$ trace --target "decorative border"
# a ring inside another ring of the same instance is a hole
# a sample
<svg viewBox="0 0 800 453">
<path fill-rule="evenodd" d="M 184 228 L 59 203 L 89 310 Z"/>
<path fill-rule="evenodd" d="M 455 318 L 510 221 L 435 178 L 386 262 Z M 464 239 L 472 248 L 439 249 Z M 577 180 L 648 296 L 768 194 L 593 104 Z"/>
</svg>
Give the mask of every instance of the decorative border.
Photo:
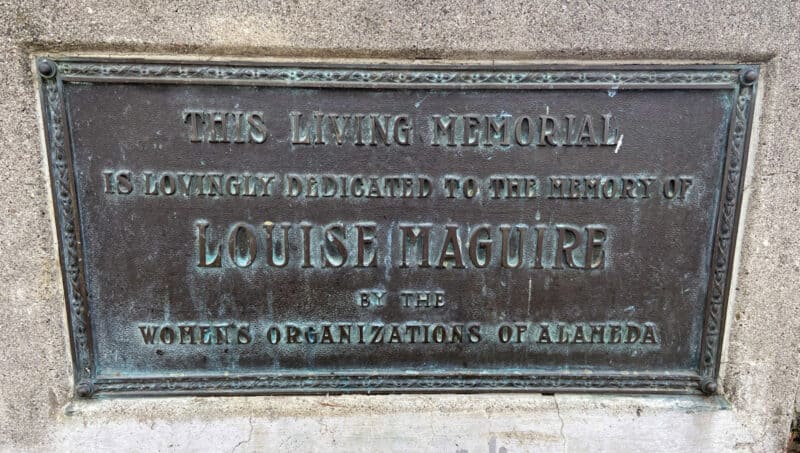
<svg viewBox="0 0 800 453">
<path fill-rule="evenodd" d="M 50 162 L 53 196 L 58 227 L 58 236 L 61 253 L 61 264 L 64 278 L 63 284 L 68 306 L 68 313 L 77 393 L 82 396 L 90 396 L 91 381 L 94 376 L 94 357 L 83 263 L 78 210 L 74 182 L 70 143 L 62 92 L 62 82 L 56 78 L 44 75 L 41 83 L 43 110 L 47 132 L 48 155 Z"/>
<path fill-rule="evenodd" d="M 58 63 L 59 78 L 66 81 L 109 81 L 133 83 L 149 82 L 168 83 L 225 83 L 264 85 L 318 86 L 361 87 L 425 88 L 447 86 L 477 88 L 555 88 L 561 86 L 594 88 L 600 85 L 616 88 L 671 88 L 674 84 L 687 88 L 734 88 L 738 82 L 738 71 L 731 69 L 638 70 L 610 71 L 605 69 L 561 70 L 521 70 L 512 68 L 502 69 L 486 67 L 479 70 L 448 67 L 415 69 L 407 67 L 311 67 L 293 66 L 283 67 L 158 63 L 137 63 L 68 61 Z"/>
<path fill-rule="evenodd" d="M 94 382 L 94 391 L 114 393 L 157 394 L 168 392 L 172 394 L 252 394 L 275 393 L 288 394 L 311 393 L 382 393 L 411 392 L 422 393 L 479 391 L 483 392 L 536 391 L 546 392 L 561 391 L 614 391 L 630 393 L 643 392 L 676 393 L 694 393 L 698 387 L 697 376 L 673 374 L 642 376 L 614 374 L 527 375 L 515 374 L 454 374 L 441 373 L 412 375 L 395 375 L 350 374 L 320 375 L 300 374 L 274 375 L 204 376 L 177 378 L 129 378 L 99 379 Z"/>
<path fill-rule="evenodd" d="M 441 392 L 476 391 L 604 391 L 609 392 L 716 393 L 719 362 L 741 199 L 741 194 L 759 67 L 751 65 L 666 67 L 564 68 L 382 66 L 301 65 L 281 66 L 160 62 L 121 62 L 116 60 L 40 59 L 36 66 L 41 83 L 43 112 L 48 151 L 75 370 L 76 394 L 84 398 L 100 394 L 163 394 Z M 700 360 L 696 374 L 537 374 L 435 373 L 412 375 L 339 373 L 321 376 L 304 374 L 118 378 L 97 378 L 94 367 L 94 355 L 82 257 L 82 248 L 69 135 L 62 89 L 65 82 L 220 84 L 366 88 L 539 89 L 731 89 L 735 95 L 735 107 L 730 124 L 720 203 L 717 216 Z"/>
<path fill-rule="evenodd" d="M 741 205 L 741 194 L 744 178 L 742 178 L 747 157 L 756 90 L 758 68 L 748 68 L 742 71 L 736 92 L 733 116 L 729 130 L 722 193 L 717 219 L 711 275 L 706 305 L 706 312 L 700 369 L 702 391 L 707 394 L 716 393 L 719 365 L 731 276 L 730 269 L 733 263 L 735 242 Z"/>
</svg>

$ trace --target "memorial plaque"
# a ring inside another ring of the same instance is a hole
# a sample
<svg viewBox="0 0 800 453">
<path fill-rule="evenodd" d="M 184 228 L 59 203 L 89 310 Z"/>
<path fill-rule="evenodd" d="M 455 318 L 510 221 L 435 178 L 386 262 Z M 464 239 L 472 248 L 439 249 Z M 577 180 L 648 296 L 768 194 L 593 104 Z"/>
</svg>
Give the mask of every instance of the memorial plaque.
<svg viewBox="0 0 800 453">
<path fill-rule="evenodd" d="M 367 66 L 66 59 L 37 60 L 78 395 L 164 394 L 525 391 L 715 392 L 758 66 Z"/>
</svg>

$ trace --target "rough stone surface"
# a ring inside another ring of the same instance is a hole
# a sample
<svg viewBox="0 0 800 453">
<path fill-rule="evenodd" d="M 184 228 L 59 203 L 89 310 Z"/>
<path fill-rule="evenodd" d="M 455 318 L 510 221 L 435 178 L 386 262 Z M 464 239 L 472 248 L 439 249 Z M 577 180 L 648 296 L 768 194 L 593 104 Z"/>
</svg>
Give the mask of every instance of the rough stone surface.
<svg viewBox="0 0 800 453">
<path fill-rule="evenodd" d="M 158 451 L 162 450 L 203 451 L 208 449 L 243 452 L 262 451 L 268 446 L 278 451 L 389 452 L 423 451 L 465 453 L 596 451 L 732 451 L 752 445 L 752 440 L 722 399 L 674 397 L 616 397 L 565 395 L 548 396 L 538 395 L 445 395 L 441 396 L 407 396 L 285 397 L 164 399 L 157 407 L 147 400 L 77 402 L 68 406 L 52 441 L 57 448 L 92 451 L 113 445 L 132 451 Z"/>
<path fill-rule="evenodd" d="M 0 1 L 0 132 L 0 251 L 4 258 L 0 263 L 0 421 L 0 447 L 11 450 L 158 449 L 202 450 L 211 447 L 244 451 L 280 445 L 286 450 L 415 450 L 484 452 L 613 450 L 639 447 L 662 451 L 781 451 L 785 446 L 798 392 L 800 335 L 800 242 L 792 230 L 798 224 L 800 120 L 800 1 L 778 0 L 765 4 L 727 0 L 642 2 L 636 1 L 390 1 L 262 1 L 180 2 L 103 0 L 54 2 Z M 731 306 L 722 384 L 730 409 L 713 399 L 636 397 L 440 396 L 161 399 L 72 402 L 70 362 L 61 282 L 58 267 L 32 66 L 33 55 L 59 53 L 130 54 L 134 53 L 258 57 L 551 61 L 762 62 L 760 120 L 747 189 L 750 199 L 742 235 L 734 302 Z"/>
</svg>

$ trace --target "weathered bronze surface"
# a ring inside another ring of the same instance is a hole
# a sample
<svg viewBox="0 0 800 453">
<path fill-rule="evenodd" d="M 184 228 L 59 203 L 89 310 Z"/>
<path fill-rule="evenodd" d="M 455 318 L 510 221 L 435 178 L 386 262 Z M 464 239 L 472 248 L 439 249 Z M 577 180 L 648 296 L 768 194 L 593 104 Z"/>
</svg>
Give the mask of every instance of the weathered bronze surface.
<svg viewBox="0 0 800 453">
<path fill-rule="evenodd" d="M 758 66 L 620 67 L 306 66 L 44 59 L 37 61 L 74 354 L 77 394 L 252 393 L 450 391 L 563 391 L 714 392 Z"/>
</svg>

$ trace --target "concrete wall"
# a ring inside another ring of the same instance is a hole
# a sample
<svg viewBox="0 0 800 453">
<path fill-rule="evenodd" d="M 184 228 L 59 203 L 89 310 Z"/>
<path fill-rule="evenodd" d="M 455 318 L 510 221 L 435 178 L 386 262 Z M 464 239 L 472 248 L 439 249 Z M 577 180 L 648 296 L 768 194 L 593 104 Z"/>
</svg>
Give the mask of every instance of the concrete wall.
<svg viewBox="0 0 800 453">
<path fill-rule="evenodd" d="M 656 451 L 781 451 L 785 446 L 799 386 L 800 312 L 800 241 L 797 234 L 800 169 L 800 2 L 786 0 L 764 3 L 725 0 L 656 2 L 626 1 L 387 1 L 231 1 L 215 2 L 119 1 L 73 2 L 15 1 L 0 5 L 0 105 L 0 410 L 0 447 L 10 450 L 83 450 L 89 447 L 128 450 L 277 449 L 282 450 L 483 452 L 620 450 L 649 449 Z M 761 94 L 747 190 L 749 195 L 722 371 L 723 398 L 500 395 L 203 398 L 73 401 L 64 305 L 31 59 L 36 55 L 60 53 L 232 56 L 244 57 L 576 61 L 762 63 Z"/>
</svg>

